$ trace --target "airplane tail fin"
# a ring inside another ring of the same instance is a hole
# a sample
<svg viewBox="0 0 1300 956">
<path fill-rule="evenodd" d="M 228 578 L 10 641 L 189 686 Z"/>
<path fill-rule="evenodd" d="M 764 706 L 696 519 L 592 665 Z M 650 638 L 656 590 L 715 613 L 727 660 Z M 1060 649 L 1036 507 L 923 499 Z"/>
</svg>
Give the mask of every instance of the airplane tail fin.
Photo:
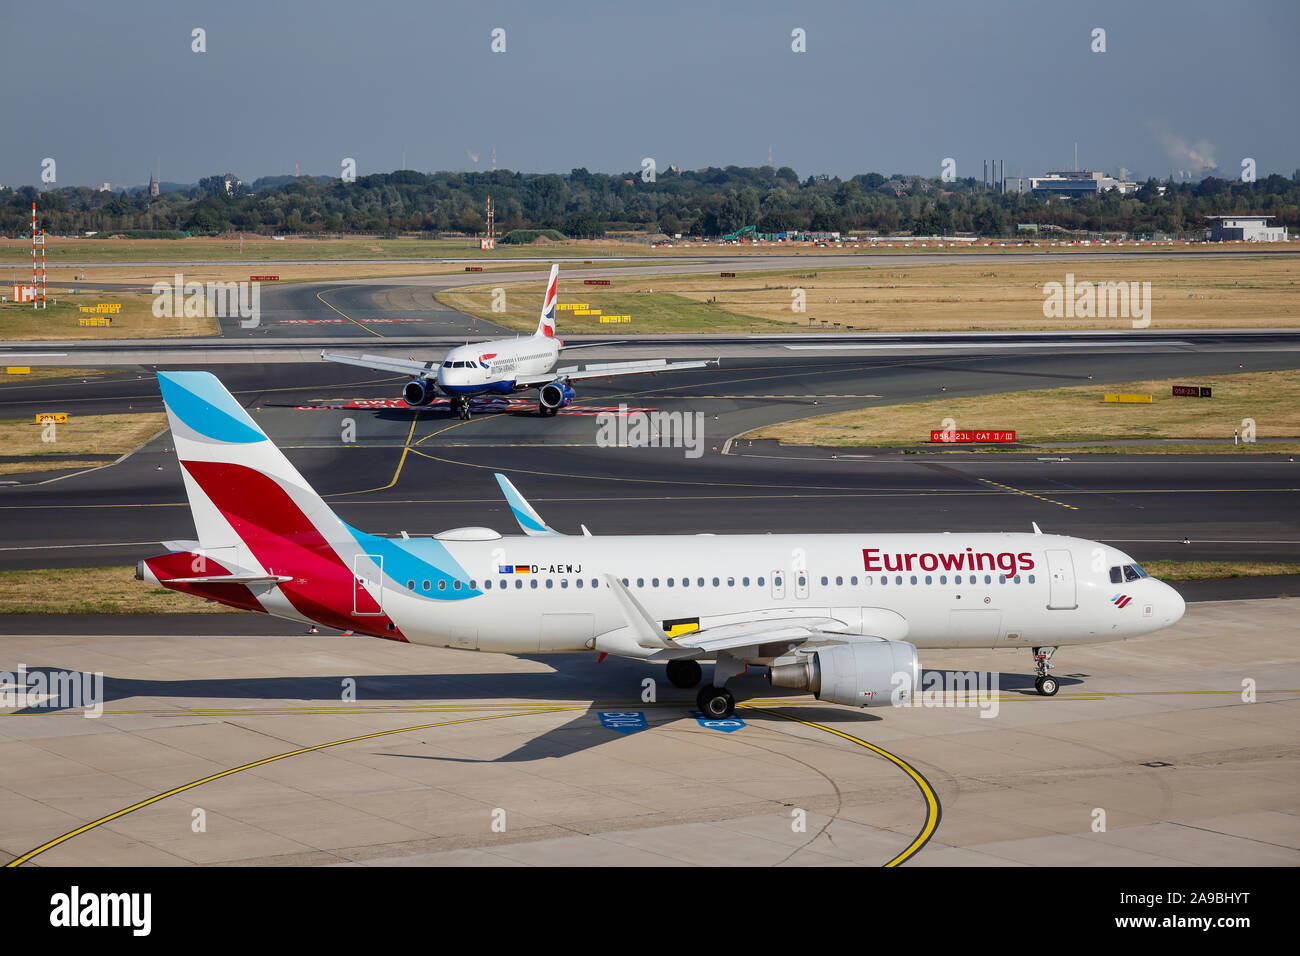
<svg viewBox="0 0 1300 956">
<path fill-rule="evenodd" d="M 158 372 L 158 380 L 170 422 L 174 445 L 202 550 L 236 548 L 249 544 L 244 538 L 270 534 L 285 535 L 318 529 L 316 524 L 341 525 L 332 511 L 214 375 L 207 372 Z"/>
<path fill-rule="evenodd" d="M 198 536 L 193 552 L 178 551 L 141 562 L 136 574 L 141 579 L 236 606 L 386 637 L 403 639 L 381 607 L 384 589 L 401 587 L 396 578 L 407 572 L 409 557 L 391 542 L 353 529 L 335 514 L 214 375 L 207 372 L 158 372 L 158 380 L 170 422 L 174 445 Z"/>
<path fill-rule="evenodd" d="M 550 273 L 546 288 L 543 306 L 535 336 L 554 338 L 556 330 L 555 321 L 558 297 L 558 282 L 559 264 L 553 264 Z"/>
</svg>

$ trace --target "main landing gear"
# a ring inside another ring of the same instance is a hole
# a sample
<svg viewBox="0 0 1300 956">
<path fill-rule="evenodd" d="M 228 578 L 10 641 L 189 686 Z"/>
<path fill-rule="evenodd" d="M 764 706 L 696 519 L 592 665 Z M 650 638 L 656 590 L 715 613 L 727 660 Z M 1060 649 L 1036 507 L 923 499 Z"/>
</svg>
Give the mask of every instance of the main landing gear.
<svg viewBox="0 0 1300 956">
<path fill-rule="evenodd" d="M 735 704 L 734 696 L 724 687 L 717 687 L 710 685 L 706 685 L 699 691 L 696 701 L 698 709 L 705 718 L 713 720 L 719 720 L 729 718 L 734 714 Z"/>
<path fill-rule="evenodd" d="M 1049 662 L 1058 648 L 1054 647 L 1035 647 L 1033 651 L 1035 658 L 1037 676 L 1035 682 L 1035 689 L 1040 695 L 1049 697 L 1055 695 L 1058 690 L 1058 682 L 1055 678 L 1048 675 L 1048 670 L 1054 666 Z"/>
<path fill-rule="evenodd" d="M 449 410 L 461 420 L 466 421 L 470 420 L 471 414 L 469 399 L 466 397 L 452 396 L 449 401 Z"/>
<path fill-rule="evenodd" d="M 724 686 L 730 679 L 745 672 L 749 667 L 725 652 L 718 652 L 715 664 L 712 683 L 701 688 L 696 699 L 698 709 L 705 718 L 712 720 L 719 720 L 731 717 L 735 709 L 735 698 Z"/>
</svg>

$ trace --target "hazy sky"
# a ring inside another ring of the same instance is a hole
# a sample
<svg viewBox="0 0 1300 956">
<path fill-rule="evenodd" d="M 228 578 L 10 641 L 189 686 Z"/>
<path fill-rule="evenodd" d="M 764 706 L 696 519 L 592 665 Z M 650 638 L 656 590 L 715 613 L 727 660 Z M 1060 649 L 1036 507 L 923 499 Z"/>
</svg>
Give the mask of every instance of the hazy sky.
<svg viewBox="0 0 1300 956">
<path fill-rule="evenodd" d="M 810 173 L 912 172 L 937 175 L 944 156 L 957 159 L 957 176 L 981 176 L 983 158 L 1003 158 L 1008 176 L 1071 167 L 1077 140 L 1080 166 L 1160 176 L 1213 159 L 1224 176 L 1238 176 L 1243 156 L 1256 159 L 1259 177 L 1300 167 L 1300 115 L 1295 67 L 1284 68 L 1300 37 L 1298 0 L 916 2 L 907 0 L 610 3 L 551 0 L 454 4 L 415 0 L 316 3 L 239 0 L 203 4 L 167 0 L 7 3 L 0 94 L 5 131 L 0 157 L 0 185 L 37 184 L 44 157 L 56 159 L 57 185 L 142 184 L 159 157 L 163 180 L 186 182 L 229 170 L 246 179 L 294 172 L 339 175 L 343 157 L 354 157 L 360 175 L 399 168 L 436 169 L 488 169 L 493 145 L 501 168 L 564 172 L 579 166 L 606 172 L 637 170 L 647 155 L 661 168 L 764 164 L 771 146 L 775 163 Z M 490 52 L 493 28 L 505 29 L 505 53 Z M 1105 29 L 1106 53 L 1091 53 L 1093 29 Z M 807 53 L 791 51 L 793 29 L 805 29 Z M 191 52 L 195 27 L 206 30 L 206 53 Z"/>
</svg>

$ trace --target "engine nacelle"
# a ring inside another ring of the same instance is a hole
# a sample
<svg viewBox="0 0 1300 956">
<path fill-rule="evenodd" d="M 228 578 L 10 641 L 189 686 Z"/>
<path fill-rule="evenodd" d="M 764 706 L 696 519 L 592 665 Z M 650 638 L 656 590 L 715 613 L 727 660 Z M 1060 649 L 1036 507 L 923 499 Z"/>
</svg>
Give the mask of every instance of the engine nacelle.
<svg viewBox="0 0 1300 956">
<path fill-rule="evenodd" d="M 916 647 L 906 641 L 880 641 L 843 644 L 817 650 L 798 663 L 771 667 L 767 676 L 771 685 L 809 691 L 821 701 L 864 707 L 909 702 L 917 688 L 920 676 L 919 658 Z"/>
<path fill-rule="evenodd" d="M 413 379 L 404 386 L 402 396 L 407 405 L 415 407 L 427 405 L 436 397 L 436 385 L 428 379 Z"/>
<path fill-rule="evenodd" d="M 575 396 L 575 391 L 568 383 L 558 380 L 542 387 L 539 396 L 540 404 L 549 409 L 557 409 L 565 407 L 572 403 Z"/>
</svg>

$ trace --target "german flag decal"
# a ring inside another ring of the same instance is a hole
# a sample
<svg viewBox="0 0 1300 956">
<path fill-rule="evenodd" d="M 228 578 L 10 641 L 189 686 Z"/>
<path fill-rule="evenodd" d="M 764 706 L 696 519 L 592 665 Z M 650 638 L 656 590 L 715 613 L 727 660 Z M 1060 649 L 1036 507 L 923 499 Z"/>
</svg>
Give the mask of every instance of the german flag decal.
<svg viewBox="0 0 1300 956">
<path fill-rule="evenodd" d="M 699 617 L 686 618 L 667 620 L 662 621 L 662 628 L 666 635 L 670 637 L 675 637 L 699 630 Z"/>
</svg>

